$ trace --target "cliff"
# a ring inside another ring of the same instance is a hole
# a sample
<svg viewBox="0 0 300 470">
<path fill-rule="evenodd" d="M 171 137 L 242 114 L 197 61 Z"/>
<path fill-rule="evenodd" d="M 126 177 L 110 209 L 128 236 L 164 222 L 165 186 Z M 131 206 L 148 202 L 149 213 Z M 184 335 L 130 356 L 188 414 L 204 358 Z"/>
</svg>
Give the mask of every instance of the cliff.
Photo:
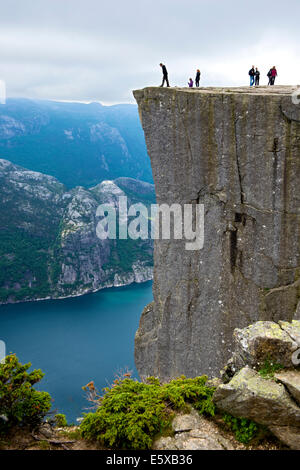
<svg viewBox="0 0 300 470">
<path fill-rule="evenodd" d="M 211 376 L 218 374 L 232 352 L 232 336 L 234 328 L 242 328 L 259 320 L 290 320 L 300 317 L 300 249 L 300 106 L 293 104 L 291 94 L 296 87 L 276 87 L 207 89 L 151 88 L 133 91 L 138 105 L 152 167 L 158 203 L 205 204 L 204 247 L 198 251 L 186 251 L 185 240 L 156 240 L 154 251 L 154 302 L 146 307 L 141 318 L 135 341 L 135 359 L 140 376 L 155 375 L 165 380 L 178 375 L 195 376 L 205 373 Z"/>
<path fill-rule="evenodd" d="M 69 191 L 54 177 L 27 170 L 0 158 L 0 198 L 1 210 L 0 233 L 0 303 L 50 298 L 60 298 L 93 292 L 106 287 L 119 286 L 152 279 L 152 257 L 153 245 L 151 240 L 101 240 L 97 237 L 96 228 L 99 220 L 96 216 L 97 207 L 102 203 L 114 205 L 118 209 L 118 196 L 127 196 L 129 205 L 142 201 L 147 205 L 155 202 L 154 185 L 129 178 L 119 178 L 113 181 L 104 181 L 93 188 L 76 187 Z"/>
</svg>

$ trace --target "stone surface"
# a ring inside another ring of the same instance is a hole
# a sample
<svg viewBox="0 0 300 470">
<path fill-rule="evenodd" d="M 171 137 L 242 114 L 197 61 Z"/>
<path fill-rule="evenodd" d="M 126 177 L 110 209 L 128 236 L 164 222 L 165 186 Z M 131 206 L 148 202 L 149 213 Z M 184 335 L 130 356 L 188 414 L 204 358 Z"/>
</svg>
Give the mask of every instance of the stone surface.
<svg viewBox="0 0 300 470">
<path fill-rule="evenodd" d="M 39 430 L 40 434 L 41 434 L 47 438 L 52 438 L 54 433 L 54 431 L 52 427 L 49 424 L 45 423 L 44 424 L 40 426 Z"/>
<path fill-rule="evenodd" d="M 233 334 L 235 350 L 232 357 L 228 362 L 221 374 L 224 382 L 228 381 L 234 374 L 242 368 L 247 365 L 255 369 L 260 369 L 266 361 L 280 364 L 285 367 L 294 367 L 293 358 L 293 353 L 300 348 L 300 321 L 294 321 L 290 323 L 286 322 L 279 322 L 279 324 L 269 321 L 260 321 L 241 329 L 235 329 Z"/>
<path fill-rule="evenodd" d="M 285 385 L 296 402 L 300 405 L 300 371 L 298 370 L 296 371 L 290 370 L 288 371 L 283 371 L 279 373 L 275 374 L 275 378 Z"/>
<path fill-rule="evenodd" d="M 262 378 L 257 372 L 246 366 L 234 376 L 232 380 L 227 384 L 220 385 L 214 395 L 214 401 L 218 408 L 231 414 L 237 417 L 245 417 L 253 420 L 261 424 L 269 426 L 273 425 L 298 427 L 300 432 L 300 409 L 290 397 L 284 386 L 272 380 Z"/>
<path fill-rule="evenodd" d="M 200 417 L 198 412 L 194 410 L 191 413 L 182 415 L 177 415 L 174 419 L 172 423 L 172 429 L 176 432 L 180 432 L 189 431 L 198 427 L 200 423 Z"/>
<path fill-rule="evenodd" d="M 293 320 L 292 322 L 280 321 L 278 322 L 280 326 L 283 330 L 287 332 L 287 333 L 299 346 L 300 348 L 300 321 L 298 320 Z M 298 312 L 299 306 L 299 305 L 298 305 L 297 310 Z"/>
<path fill-rule="evenodd" d="M 300 450 L 300 428 L 289 426 L 270 426 L 270 428 L 269 428 L 274 435 L 282 442 L 294 450 Z"/>
<path fill-rule="evenodd" d="M 199 414 L 196 410 L 192 409 L 191 413 L 183 415 L 177 415 L 172 422 L 172 428 L 175 433 L 173 437 L 162 437 L 156 440 L 153 445 L 153 449 L 160 450 L 233 450 L 234 447 L 231 441 L 222 434 L 216 424 L 201 416 Z"/>
<path fill-rule="evenodd" d="M 189 433 L 182 433 L 175 436 L 175 445 L 178 450 L 225 450 L 224 448 L 218 440 L 209 436 L 204 433 L 197 433 L 197 436 L 193 436 Z"/>
<path fill-rule="evenodd" d="M 300 252 L 299 248 L 300 194 L 300 107 L 292 103 L 291 94 L 297 87 L 274 87 L 256 88 L 203 88 L 190 90 L 175 88 L 148 88 L 134 92 L 138 105 L 152 166 L 158 203 L 177 204 L 198 203 L 205 206 L 204 245 L 203 250 L 191 251 L 185 250 L 185 240 L 155 240 L 154 260 L 154 303 L 144 310 L 135 342 L 135 360 L 140 376 L 155 375 L 164 380 L 180 375 L 195 376 L 204 373 L 215 377 L 232 354 L 232 333 L 235 328 L 242 328 L 259 320 L 291 320 L 298 317 Z"/>
</svg>

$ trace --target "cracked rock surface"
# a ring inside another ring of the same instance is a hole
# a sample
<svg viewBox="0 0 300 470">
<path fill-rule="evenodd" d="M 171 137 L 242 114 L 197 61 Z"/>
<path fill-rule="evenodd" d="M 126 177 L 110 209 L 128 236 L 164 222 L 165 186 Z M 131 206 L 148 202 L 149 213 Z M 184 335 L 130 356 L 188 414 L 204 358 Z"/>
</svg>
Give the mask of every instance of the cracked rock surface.
<svg viewBox="0 0 300 470">
<path fill-rule="evenodd" d="M 259 320 L 272 321 L 299 319 L 300 257 L 300 107 L 292 103 L 292 94 L 297 88 L 276 86 L 255 88 L 203 88 L 190 90 L 177 88 L 147 88 L 133 92 L 138 105 L 152 167 L 158 204 L 204 204 L 204 248 L 197 251 L 188 251 L 185 247 L 186 240 L 155 240 L 154 260 L 154 302 L 143 311 L 135 342 L 135 358 L 140 377 L 154 375 L 166 380 L 184 374 L 189 377 L 204 374 L 215 377 L 233 352 L 232 335 L 235 328 L 243 328 Z"/>
</svg>

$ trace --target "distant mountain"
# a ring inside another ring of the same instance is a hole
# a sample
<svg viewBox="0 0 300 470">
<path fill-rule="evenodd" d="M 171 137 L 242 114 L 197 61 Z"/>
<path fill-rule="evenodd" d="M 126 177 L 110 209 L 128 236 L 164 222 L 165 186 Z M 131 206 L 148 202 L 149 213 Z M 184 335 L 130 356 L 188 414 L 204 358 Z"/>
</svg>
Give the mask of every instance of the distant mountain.
<svg viewBox="0 0 300 470">
<path fill-rule="evenodd" d="M 96 210 L 100 203 L 110 203 L 117 207 L 118 196 L 128 196 L 128 204 L 142 202 L 148 206 L 155 202 L 154 185 L 124 177 L 119 178 L 114 181 L 104 181 L 92 188 L 76 187 L 69 190 L 54 177 L 31 171 L 15 165 L 6 160 L 0 159 L 0 203 L 1 207 L 0 230 L 0 303 L 46 298 L 57 298 L 81 294 L 94 291 L 104 287 L 117 286 L 152 279 L 152 255 L 153 245 L 151 240 L 100 240 L 96 235 L 97 218 Z"/>
<path fill-rule="evenodd" d="M 152 183 L 152 175 L 150 161 L 147 155 L 143 132 L 139 121 L 137 107 L 133 105 L 126 105 L 104 106 L 98 103 L 89 104 L 31 100 L 25 99 L 8 99 L 6 105 L 0 105 L 0 158 L 5 159 L 34 171 L 38 171 L 55 177 L 69 188 L 80 185 L 86 187 L 90 187 L 105 179 L 113 180 L 121 176 L 130 177 Z"/>
</svg>

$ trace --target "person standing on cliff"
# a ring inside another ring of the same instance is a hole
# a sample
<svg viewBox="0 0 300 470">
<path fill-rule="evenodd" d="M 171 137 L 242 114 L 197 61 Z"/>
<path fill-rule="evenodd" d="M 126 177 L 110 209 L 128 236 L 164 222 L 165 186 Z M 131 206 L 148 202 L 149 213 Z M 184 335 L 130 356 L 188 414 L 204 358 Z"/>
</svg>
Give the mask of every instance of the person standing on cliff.
<svg viewBox="0 0 300 470">
<path fill-rule="evenodd" d="M 259 86 L 260 78 L 260 73 L 257 67 L 255 70 L 255 86 Z"/>
<path fill-rule="evenodd" d="M 268 85 L 271 85 L 271 79 L 272 73 L 272 69 L 270 69 L 267 75 L 268 79 Z"/>
<path fill-rule="evenodd" d="M 254 64 L 251 69 L 250 69 L 248 73 L 250 77 L 250 87 L 253 86 L 255 79 L 255 71 Z"/>
<path fill-rule="evenodd" d="M 277 77 L 277 71 L 275 66 L 273 66 L 271 70 L 271 76 L 270 85 L 274 85 L 276 77 Z"/>
<path fill-rule="evenodd" d="M 201 73 L 199 69 L 198 68 L 196 72 L 195 83 L 196 87 L 199 87 Z"/>
<path fill-rule="evenodd" d="M 160 63 L 160 67 L 162 68 L 163 78 L 162 82 L 161 87 L 163 87 L 165 82 L 166 82 L 168 88 L 169 87 L 170 87 L 168 78 L 168 74 L 166 66 L 164 64 Z"/>
</svg>

